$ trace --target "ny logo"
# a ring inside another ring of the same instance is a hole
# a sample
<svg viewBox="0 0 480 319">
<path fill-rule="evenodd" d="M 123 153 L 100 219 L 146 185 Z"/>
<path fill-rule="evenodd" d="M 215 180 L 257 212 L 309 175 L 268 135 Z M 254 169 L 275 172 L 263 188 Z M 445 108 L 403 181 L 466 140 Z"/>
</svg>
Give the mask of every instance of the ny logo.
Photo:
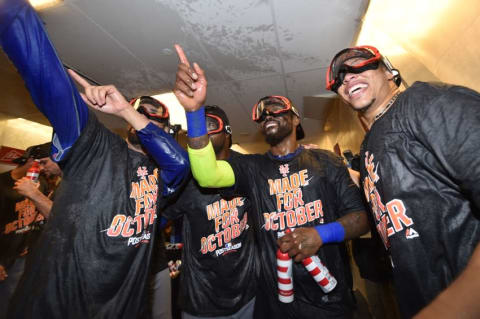
<svg viewBox="0 0 480 319">
<path fill-rule="evenodd" d="M 289 172 L 289 165 L 287 164 L 283 164 L 285 165 L 280 165 L 279 168 L 280 174 L 285 177 L 286 177 Z"/>
<path fill-rule="evenodd" d="M 137 176 L 143 179 L 148 175 L 148 171 L 146 167 L 144 166 L 137 168 Z"/>
</svg>

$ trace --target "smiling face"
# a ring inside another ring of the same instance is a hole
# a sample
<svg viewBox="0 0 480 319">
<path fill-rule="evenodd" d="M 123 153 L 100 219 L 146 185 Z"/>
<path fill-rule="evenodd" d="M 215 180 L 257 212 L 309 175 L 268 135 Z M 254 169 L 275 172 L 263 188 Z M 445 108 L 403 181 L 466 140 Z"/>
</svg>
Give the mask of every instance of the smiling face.
<svg viewBox="0 0 480 319">
<path fill-rule="evenodd" d="M 274 115 L 267 115 L 264 120 L 260 122 L 262 135 L 266 135 L 265 136 L 266 141 L 269 145 L 274 146 L 281 142 L 288 136 L 292 134 L 298 123 L 294 121 L 294 118 L 298 118 L 291 112 L 287 112 Z M 277 111 L 285 107 L 282 105 L 275 104 L 271 104 L 266 106 L 267 111 L 273 112 Z"/>
<path fill-rule="evenodd" d="M 388 100 L 391 93 L 396 87 L 392 80 L 393 76 L 386 68 L 381 65 L 377 69 L 365 71 L 357 74 L 351 73 L 346 74 L 342 83 L 339 87 L 337 92 L 347 104 L 349 104 L 354 110 L 366 113 L 373 113 L 382 107 Z M 364 58 L 355 58 L 345 61 L 345 65 L 355 65 L 364 61 Z"/>
</svg>

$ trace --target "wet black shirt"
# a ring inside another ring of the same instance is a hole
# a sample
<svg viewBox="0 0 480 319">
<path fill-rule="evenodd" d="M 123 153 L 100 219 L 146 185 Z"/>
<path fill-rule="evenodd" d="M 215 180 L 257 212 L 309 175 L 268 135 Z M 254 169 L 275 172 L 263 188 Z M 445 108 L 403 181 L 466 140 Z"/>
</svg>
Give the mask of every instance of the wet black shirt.
<svg viewBox="0 0 480 319">
<path fill-rule="evenodd" d="M 63 179 L 57 191 L 49 222 L 38 243 L 35 251 L 30 255 L 31 261 L 10 305 L 9 318 L 139 318 L 146 309 L 146 285 L 155 231 L 157 206 L 161 197 L 156 194 L 162 187 L 158 169 L 149 157 L 129 149 L 126 142 L 99 123 L 94 114 L 90 113 L 88 123 L 66 159 L 62 164 Z"/>
<path fill-rule="evenodd" d="M 208 189 L 199 187 L 195 180 L 191 179 L 176 203 L 166 209 L 163 215 L 170 219 L 178 218 L 183 216 L 183 238 L 184 242 L 182 258 L 181 283 L 181 309 L 195 316 L 225 316 L 235 313 L 255 296 L 256 280 L 256 256 L 252 229 L 247 222 L 250 217 L 250 213 L 248 199 L 241 197 L 220 197 L 218 189 Z M 238 153 L 232 152 L 232 157 L 239 157 Z"/>
<path fill-rule="evenodd" d="M 402 315 L 406 318 L 410 318 L 431 301 L 456 278 L 465 267 L 480 237 L 480 94 L 463 87 L 417 82 L 399 96 L 387 113 L 374 123 L 370 131 L 366 136 L 361 149 L 361 179 L 372 210 L 378 231 L 391 255 L 393 266 L 395 286 Z"/>
<path fill-rule="evenodd" d="M 268 301 L 260 303 L 257 297 L 257 306 L 267 308 L 266 313 L 271 314 L 273 318 L 319 317 L 328 313 L 341 315 L 351 307 L 350 301 L 351 275 L 344 244 L 326 244 L 318 252 L 318 256 L 338 281 L 337 287 L 326 295 L 301 263 L 293 263 L 294 302 L 290 304 L 281 304 L 278 300 L 276 263 L 277 239 L 287 228 L 310 227 L 335 221 L 349 212 L 364 210 L 361 194 L 350 178 L 347 169 L 341 160 L 330 152 L 322 150 L 302 150 L 290 160 L 277 160 L 269 153 L 262 155 L 249 155 L 229 160 L 235 174 L 234 193 L 248 197 L 252 203 L 252 219 L 258 238 L 261 266 L 259 286 Z"/>
</svg>

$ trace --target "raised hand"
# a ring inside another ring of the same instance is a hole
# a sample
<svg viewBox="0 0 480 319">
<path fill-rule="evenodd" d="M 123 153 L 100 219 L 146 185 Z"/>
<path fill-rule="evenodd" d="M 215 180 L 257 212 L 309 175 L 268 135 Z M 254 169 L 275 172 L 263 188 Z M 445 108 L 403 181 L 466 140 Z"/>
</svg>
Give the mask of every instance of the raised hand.
<svg viewBox="0 0 480 319">
<path fill-rule="evenodd" d="M 207 89 L 207 81 L 203 70 L 199 67 L 197 63 L 193 63 L 193 70 L 182 48 L 177 43 L 175 46 L 179 60 L 178 69 L 176 75 L 176 80 L 174 89 L 174 93 L 179 101 L 187 112 L 195 111 L 205 104 Z"/>
<path fill-rule="evenodd" d="M 21 195 L 30 198 L 34 196 L 35 194 L 39 192 L 38 188 L 40 183 L 36 183 L 26 177 L 23 177 L 23 178 L 17 181 L 16 182 L 13 188 L 15 190 Z"/>
<path fill-rule="evenodd" d="M 73 79 L 84 89 L 84 92 L 80 94 L 85 103 L 92 108 L 102 112 L 121 116 L 121 112 L 133 107 L 126 100 L 119 91 L 113 85 L 99 86 L 94 86 L 89 83 L 74 71 L 69 69 L 68 72 Z"/>
</svg>

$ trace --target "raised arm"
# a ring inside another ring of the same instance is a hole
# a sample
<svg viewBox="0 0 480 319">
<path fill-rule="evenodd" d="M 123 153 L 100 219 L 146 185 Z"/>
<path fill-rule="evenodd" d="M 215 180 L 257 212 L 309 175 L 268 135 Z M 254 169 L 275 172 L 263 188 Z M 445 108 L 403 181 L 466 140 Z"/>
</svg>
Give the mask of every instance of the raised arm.
<svg viewBox="0 0 480 319">
<path fill-rule="evenodd" d="M 57 162 L 63 159 L 68 151 L 80 135 L 87 122 L 88 116 L 88 110 L 75 87 L 65 71 L 61 62 L 57 56 L 54 48 L 47 36 L 42 23 L 34 10 L 25 0 L 5 0 L 0 2 L 0 42 L 2 47 L 22 76 L 34 102 L 38 108 L 49 120 L 55 131 L 52 148 L 53 158 Z"/>
<path fill-rule="evenodd" d="M 203 107 L 206 99 L 207 87 L 207 80 L 203 71 L 195 62 L 192 69 L 188 60 L 183 50 L 179 45 L 175 45 L 179 60 L 174 92 L 177 98 L 184 108 L 186 112 L 188 131 L 188 152 L 193 175 L 201 187 L 210 187 L 214 188 L 231 186 L 235 183 L 234 173 L 230 165 L 225 161 L 217 161 L 215 155 L 213 148 L 208 138 L 205 120 L 205 113 Z"/>
<path fill-rule="evenodd" d="M 40 213 L 46 218 L 48 218 L 53 204 L 52 200 L 50 199 L 39 190 L 38 185 L 28 178 L 24 177 L 16 182 L 13 188 L 15 190 L 20 194 L 26 197 L 32 201 L 39 213 Z"/>
<path fill-rule="evenodd" d="M 138 112 L 128 103 L 120 92 L 113 85 L 99 86 L 90 85 L 87 81 L 73 71 L 69 70 L 70 75 L 79 85 L 83 87 L 84 92 L 80 93 L 82 98 L 90 107 L 105 113 L 112 114 L 122 118 L 126 121 L 136 130 L 142 144 L 148 152 L 154 159 L 160 168 L 160 175 L 164 185 L 163 192 L 164 195 L 170 195 L 178 188 L 189 173 L 189 166 L 187 154 L 177 142 L 172 137 L 157 126 L 152 123 L 143 115 Z"/>
</svg>

